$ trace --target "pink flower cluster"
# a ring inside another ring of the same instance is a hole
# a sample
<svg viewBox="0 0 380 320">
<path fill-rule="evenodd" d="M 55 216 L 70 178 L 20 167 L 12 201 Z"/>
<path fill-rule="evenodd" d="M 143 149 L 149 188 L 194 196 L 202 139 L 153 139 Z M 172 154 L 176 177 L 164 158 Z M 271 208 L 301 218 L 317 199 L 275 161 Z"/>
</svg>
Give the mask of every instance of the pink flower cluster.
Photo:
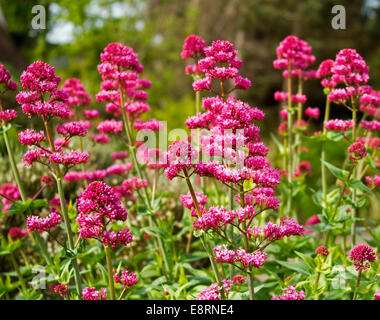
<svg viewBox="0 0 380 320">
<path fill-rule="evenodd" d="M 41 116 L 45 121 L 52 117 L 57 117 L 62 119 L 66 119 L 70 117 L 70 109 L 67 104 L 68 95 L 58 89 L 58 85 L 61 79 L 55 75 L 55 69 L 48 64 L 41 61 L 37 61 L 28 66 L 26 71 L 23 72 L 20 79 L 22 86 L 25 90 L 19 93 L 16 98 L 18 103 L 22 105 L 23 113 L 30 117 L 33 115 Z M 45 95 L 48 95 L 48 99 L 44 100 Z"/>
<path fill-rule="evenodd" d="M 11 183 L 4 183 L 0 188 L 0 195 L 2 198 L 3 209 L 1 210 L 4 212 L 8 211 L 12 205 L 12 201 L 16 201 L 22 198 L 21 197 L 19 190 L 17 186 Z"/>
<path fill-rule="evenodd" d="M 123 164 L 114 164 L 107 168 L 106 171 L 107 175 L 121 175 L 132 169 L 132 164 L 130 163 L 125 163 Z"/>
<path fill-rule="evenodd" d="M 347 98 L 353 94 L 363 94 L 359 91 L 357 91 L 351 86 L 358 87 L 367 83 L 369 79 L 368 73 L 369 69 L 364 60 L 356 50 L 352 49 L 342 49 L 336 56 L 335 60 L 329 59 L 322 61 L 318 69 L 316 74 L 318 78 L 322 78 L 321 83 L 323 87 L 332 89 L 328 97 L 329 100 L 339 103 L 344 102 Z M 340 84 L 344 84 L 348 90 L 342 89 L 334 89 Z"/>
<path fill-rule="evenodd" d="M 258 239 L 261 241 L 265 239 L 271 241 L 279 240 L 285 237 L 294 236 L 302 236 L 304 233 L 304 227 L 298 224 L 296 221 L 289 217 L 280 217 L 280 224 L 275 224 L 269 221 L 264 227 L 254 226 L 247 229 L 247 233 L 249 237 L 253 238 L 254 240 Z"/>
<path fill-rule="evenodd" d="M 220 263 L 226 263 L 233 264 L 239 262 L 246 268 L 250 269 L 254 267 L 260 269 L 266 260 L 267 258 L 267 253 L 262 251 L 258 250 L 252 253 L 248 253 L 243 249 L 239 249 L 236 251 L 227 249 L 226 245 L 222 245 L 214 248 L 213 253 L 214 251 L 215 257 L 215 262 Z"/>
<path fill-rule="evenodd" d="M 372 262 L 376 260 L 376 256 L 375 253 L 371 247 L 366 244 L 360 244 L 351 249 L 350 253 L 350 257 L 349 257 L 355 267 L 356 271 L 361 270 L 365 272 L 370 268 L 370 266 L 369 262 Z"/>
<path fill-rule="evenodd" d="M 115 135 L 119 133 L 123 130 L 123 125 L 122 121 L 117 121 L 114 119 L 110 119 L 112 120 L 105 120 L 100 123 L 97 127 L 97 130 L 105 134 L 107 134 L 106 133 Z"/>
<path fill-rule="evenodd" d="M 238 224 L 243 223 L 246 221 L 250 221 L 256 214 L 255 209 L 251 206 L 246 206 L 246 207 L 233 210 L 228 210 L 223 207 L 210 207 L 210 209 L 202 214 L 202 216 L 195 220 L 193 224 L 195 230 L 201 229 L 202 230 L 213 229 L 217 230 L 223 227 L 229 223 Z"/>
<path fill-rule="evenodd" d="M 372 187 L 376 187 L 380 185 L 380 176 L 376 175 L 372 177 L 371 176 L 367 176 L 366 175 L 365 180 L 368 186 Z"/>
<path fill-rule="evenodd" d="M 89 95 L 84 88 L 79 79 L 75 78 L 68 78 L 64 83 L 62 87 L 62 91 L 66 93 L 68 96 L 67 104 L 74 107 L 77 106 L 86 106 L 90 105 L 91 101 L 91 99 Z"/>
<path fill-rule="evenodd" d="M 129 155 L 128 151 L 120 151 L 118 152 L 114 152 L 111 156 L 112 159 L 115 160 L 115 161 L 120 159 L 120 160 L 128 158 Z"/>
<path fill-rule="evenodd" d="M 295 178 L 303 176 L 304 174 L 309 175 L 313 174 L 312 173 L 311 169 L 311 165 L 309 161 L 304 160 L 299 163 L 297 168 L 293 173 L 293 175 Z"/>
<path fill-rule="evenodd" d="M 225 278 L 222 282 L 222 286 L 218 286 L 218 284 L 214 283 L 209 287 L 204 288 L 196 298 L 196 300 L 221 300 L 222 298 L 222 290 L 224 290 L 226 296 L 228 296 L 232 284 L 233 284 L 231 280 L 226 280 Z"/>
<path fill-rule="evenodd" d="M 82 300 L 107 300 L 107 290 L 103 288 L 102 287 L 99 291 L 94 287 L 87 287 L 82 290 Z"/>
<path fill-rule="evenodd" d="M 17 83 L 13 81 L 11 81 L 11 75 L 9 71 L 3 66 L 5 65 L 0 64 L 0 94 L 2 91 L 9 90 L 13 90 L 11 91 L 17 90 Z"/>
<path fill-rule="evenodd" d="M 239 75 L 239 70 L 242 64 L 242 61 L 236 58 L 237 52 L 234 48 L 233 44 L 225 40 L 213 41 L 210 47 L 205 47 L 204 50 L 205 58 L 198 61 L 197 69 L 201 72 L 205 74 L 205 78 L 198 79 L 193 82 L 193 88 L 195 91 L 210 90 L 212 81 L 214 79 L 221 81 L 232 79 L 234 80 L 234 87 L 230 90 L 239 89 L 247 90 L 252 85 L 250 80 Z M 221 92 L 223 96 L 226 92 Z"/>
<path fill-rule="evenodd" d="M 326 258 L 329 254 L 329 252 L 327 248 L 328 247 L 323 246 L 319 246 L 315 251 L 315 252 L 317 255 L 326 256 Z"/>
<path fill-rule="evenodd" d="M 89 138 L 92 141 L 99 144 L 106 144 L 110 143 L 111 140 L 110 139 L 107 135 L 103 134 L 91 134 Z"/>
<path fill-rule="evenodd" d="M 85 118 L 90 119 L 94 119 L 99 117 L 99 111 L 97 110 L 91 109 L 89 110 L 82 110 L 82 114 Z"/>
<path fill-rule="evenodd" d="M 78 215 L 76 219 L 79 225 L 79 233 L 82 239 L 91 238 L 95 238 L 100 240 L 105 245 L 113 247 L 117 244 L 123 244 L 125 245 L 132 241 L 132 237 L 129 232 L 129 229 L 122 230 L 117 233 L 113 231 L 109 232 L 105 229 L 109 222 L 118 221 L 125 221 L 127 218 L 127 211 L 121 207 L 120 199 L 115 193 L 112 188 L 103 182 L 99 181 L 94 181 L 89 185 L 77 199 L 78 211 Z"/>
<path fill-rule="evenodd" d="M 369 68 L 364 60 L 356 50 L 352 49 L 341 49 L 337 55 L 333 66 L 331 70 L 333 74 L 332 79 L 339 83 L 346 83 L 349 85 L 354 85 L 356 86 L 368 83 L 369 78 L 368 73 L 369 72 Z"/>
<path fill-rule="evenodd" d="M 327 130 L 339 131 L 343 132 L 347 131 L 354 126 L 354 122 L 351 120 L 347 120 L 335 119 L 333 120 L 325 121 L 324 126 L 326 129 Z"/>
<path fill-rule="evenodd" d="M 150 119 L 146 121 L 144 121 L 140 119 L 136 119 L 133 125 L 134 129 L 138 131 L 145 130 L 152 130 L 156 131 L 160 130 L 163 126 L 161 122 L 156 119 Z"/>
<path fill-rule="evenodd" d="M 350 153 L 349 158 L 354 163 L 363 158 L 367 156 L 367 152 L 365 147 L 362 143 L 358 141 L 359 142 L 355 142 L 348 147 L 347 151 Z"/>
<path fill-rule="evenodd" d="M 63 297 L 69 296 L 68 295 L 68 286 L 65 284 L 60 284 L 54 287 L 54 292 L 59 293 L 60 296 Z"/>
<path fill-rule="evenodd" d="M 86 163 L 87 162 L 89 158 L 89 154 L 86 152 L 80 152 L 72 150 L 73 151 L 65 152 L 61 152 L 63 151 L 53 153 L 50 155 L 49 160 L 50 162 L 60 164 L 67 166 L 71 166 L 82 163 Z"/>
<path fill-rule="evenodd" d="M 180 198 L 183 204 L 186 208 L 191 209 L 194 207 L 194 203 L 191 195 L 189 191 L 186 195 L 180 195 Z M 199 205 L 204 205 L 207 203 L 208 199 L 206 195 L 201 191 L 199 192 L 195 192 L 196 197 Z"/>
<path fill-rule="evenodd" d="M 276 50 L 277 55 L 277 59 L 273 63 L 274 68 L 279 69 L 287 69 L 290 65 L 292 69 L 303 70 L 307 68 L 315 62 L 315 56 L 311 55 L 312 50 L 311 46 L 305 41 L 300 39 L 295 36 L 287 36 L 279 45 Z"/>
<path fill-rule="evenodd" d="M 272 297 L 272 300 L 304 300 L 306 295 L 304 291 L 302 290 L 301 289 L 298 293 L 295 285 L 291 285 L 293 286 L 289 286 L 283 289 L 283 294 L 281 295 L 276 296 Z"/>
<path fill-rule="evenodd" d="M 19 140 L 22 145 L 28 145 L 30 146 L 35 145 L 39 145 L 41 141 L 46 141 L 46 137 L 44 131 L 42 131 L 38 132 L 32 129 L 28 129 L 18 134 Z"/>
<path fill-rule="evenodd" d="M 182 59 L 193 58 L 197 59 L 201 55 L 204 53 L 204 49 L 206 44 L 204 40 L 200 37 L 196 35 L 189 35 L 184 41 L 183 47 L 182 48 L 181 57 Z"/>
<path fill-rule="evenodd" d="M 29 234 L 29 232 L 28 230 L 24 230 L 17 227 L 14 227 L 10 229 L 8 235 L 9 233 L 9 235 L 13 241 L 18 240 L 23 238 Z"/>
<path fill-rule="evenodd" d="M 116 283 L 118 283 L 122 284 L 124 288 L 131 288 L 138 282 L 137 275 L 134 273 L 126 271 L 128 270 L 123 270 L 119 276 L 119 274 L 115 272 L 114 277 Z"/>
<path fill-rule="evenodd" d="M 126 196 L 132 196 L 134 191 L 140 189 L 145 188 L 149 185 L 148 184 L 147 180 L 138 178 L 139 177 L 134 177 L 124 180 L 120 186 L 115 186 L 113 191 L 121 197 Z M 134 201 L 133 197 L 131 200 Z"/>
<path fill-rule="evenodd" d="M 94 180 L 103 180 L 107 175 L 106 170 L 96 170 L 94 171 L 88 171 L 84 172 L 76 171 L 71 171 L 67 173 L 64 177 L 64 180 L 69 181 Z"/>
<path fill-rule="evenodd" d="M 258 187 L 254 189 L 253 189 L 251 193 L 244 194 L 245 204 L 255 206 L 259 206 L 261 210 L 268 209 L 270 209 L 277 210 L 280 204 L 280 200 L 275 197 L 274 196 L 274 189 L 272 188 L 266 187 L 260 188 L 262 187 Z M 236 195 L 236 201 L 241 205 L 242 205 L 242 201 L 241 200 L 240 195 Z"/>
<path fill-rule="evenodd" d="M 150 81 L 143 78 L 139 78 L 139 73 L 143 72 L 143 67 L 139 62 L 137 56 L 130 47 L 125 46 L 120 43 L 110 43 L 104 50 L 100 57 L 102 63 L 98 66 L 98 70 L 102 77 L 101 91 L 96 96 L 97 101 L 104 101 L 109 103 L 106 106 L 106 111 L 114 114 L 114 116 L 121 116 L 121 107 L 125 108 L 126 112 L 133 118 L 140 116 L 141 114 L 150 110 L 150 106 L 144 102 L 147 100 L 147 93 L 142 89 L 148 89 L 151 85 Z M 124 97 L 124 106 L 121 105 L 120 89 Z"/>
<path fill-rule="evenodd" d="M 240 275 L 234 275 L 233 277 L 233 281 L 232 279 L 234 285 L 239 285 L 245 283 L 247 280 L 244 276 Z"/>
<path fill-rule="evenodd" d="M 52 228 L 60 224 L 61 224 L 62 220 L 61 221 L 61 216 L 56 208 L 52 207 L 50 207 L 50 214 L 45 218 L 41 218 L 37 216 L 31 216 L 26 218 L 26 224 L 30 232 L 31 231 L 36 231 L 41 232 L 48 231 Z"/>
<path fill-rule="evenodd" d="M 167 153 L 157 148 L 146 148 L 142 146 L 138 148 L 137 154 L 137 158 L 140 163 L 145 164 L 146 164 L 147 168 L 152 169 L 157 169 L 166 168 L 168 165 Z"/>
<path fill-rule="evenodd" d="M 313 108 L 309 107 L 305 109 L 305 115 L 311 118 L 313 118 L 317 120 L 318 120 L 320 116 L 320 112 L 319 108 Z"/>
<path fill-rule="evenodd" d="M 120 230 L 118 232 L 112 231 L 110 232 L 105 230 L 101 236 L 101 242 L 105 245 L 113 248 L 121 244 L 126 245 L 131 242 L 132 242 L 133 238 L 128 228 Z"/>
<path fill-rule="evenodd" d="M 67 122 L 63 124 L 58 124 L 56 128 L 57 133 L 67 137 L 79 136 L 84 137 L 88 133 L 88 129 L 80 122 Z"/>
<path fill-rule="evenodd" d="M 6 123 L 11 121 L 16 118 L 17 118 L 17 112 L 15 110 L 11 109 L 6 109 L 8 110 L 3 110 L 5 111 L 0 110 L 0 124 L 3 125 L 3 122 Z"/>
<path fill-rule="evenodd" d="M 374 121 L 362 121 L 360 122 L 361 126 L 367 130 L 374 131 L 380 131 L 380 121 L 376 121 L 376 120 Z"/>
<path fill-rule="evenodd" d="M 368 115 L 370 115 L 378 119 L 380 119 L 380 91 L 376 91 L 372 89 L 367 92 L 363 93 L 363 94 L 360 98 L 360 110 Z"/>
</svg>

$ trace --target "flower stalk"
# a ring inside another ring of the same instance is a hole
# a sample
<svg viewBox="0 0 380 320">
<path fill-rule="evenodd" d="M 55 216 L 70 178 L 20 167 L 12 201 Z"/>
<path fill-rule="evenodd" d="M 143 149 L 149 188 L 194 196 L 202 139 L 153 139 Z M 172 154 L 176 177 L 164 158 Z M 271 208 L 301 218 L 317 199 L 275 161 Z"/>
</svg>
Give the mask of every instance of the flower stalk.
<svg viewBox="0 0 380 320">
<path fill-rule="evenodd" d="M 104 250 L 106 258 L 107 270 L 108 274 L 108 278 L 109 288 L 110 292 L 111 300 L 116 300 L 114 282 L 113 275 L 113 271 L 111 254 L 110 249 L 108 246 L 104 245 Z"/>
</svg>

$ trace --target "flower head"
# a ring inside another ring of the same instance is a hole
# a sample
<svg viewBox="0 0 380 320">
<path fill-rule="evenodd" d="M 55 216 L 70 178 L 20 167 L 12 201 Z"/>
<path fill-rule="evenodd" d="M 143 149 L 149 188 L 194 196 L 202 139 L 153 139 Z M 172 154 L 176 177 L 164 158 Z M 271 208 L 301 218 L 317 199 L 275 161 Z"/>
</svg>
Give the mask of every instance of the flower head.
<svg viewBox="0 0 380 320">
<path fill-rule="evenodd" d="M 351 249 L 350 254 L 350 259 L 353 263 L 355 267 L 356 271 L 361 270 L 365 272 L 370 266 L 369 262 L 375 261 L 376 257 L 375 253 L 371 247 L 366 244 L 360 244 Z"/>
<path fill-rule="evenodd" d="M 183 48 L 182 46 L 181 58 L 184 59 L 192 57 L 198 57 L 203 54 L 203 51 L 205 47 L 205 41 L 200 37 L 196 35 L 189 35 L 184 41 Z"/>
<path fill-rule="evenodd" d="M 11 109 L 9 109 L 2 111 L 0 109 L 0 122 L 1 126 L 3 123 L 1 122 L 5 122 L 5 123 L 9 122 L 14 119 L 17 118 L 17 112 L 15 110 Z"/>
<path fill-rule="evenodd" d="M 24 230 L 17 227 L 14 227 L 10 229 L 8 234 L 12 239 L 13 241 L 24 238 L 26 236 L 30 233 L 29 232 L 28 230 Z"/>
<path fill-rule="evenodd" d="M 58 225 L 62 222 L 61 217 L 61 216 L 56 208 L 52 207 L 50 207 L 50 209 L 51 213 L 45 218 L 41 218 L 37 216 L 31 216 L 26 218 L 26 223 L 29 230 L 30 231 L 35 231 L 42 232 L 47 231 L 54 227 Z"/>
<path fill-rule="evenodd" d="M 353 142 L 355 143 L 351 144 L 347 150 L 350 153 L 349 158 L 354 163 L 363 158 L 367 156 L 367 152 L 365 146 L 360 142 Z"/>
<path fill-rule="evenodd" d="M 293 285 L 283 289 L 283 294 L 281 295 L 276 296 L 272 297 L 272 300 L 304 300 L 306 295 L 304 291 L 302 290 L 301 289 L 298 293 L 295 285 Z"/>
<path fill-rule="evenodd" d="M 103 288 L 101 288 L 98 292 L 95 287 L 87 287 L 82 290 L 82 300 L 107 300 L 107 290 Z"/>
<path fill-rule="evenodd" d="M 128 272 L 128 270 L 124 270 L 122 271 L 121 271 L 120 275 L 117 273 L 114 274 L 114 278 L 116 283 L 121 283 L 124 287 L 125 288 L 131 288 L 138 282 L 136 273 Z"/>
<path fill-rule="evenodd" d="M 66 93 L 68 96 L 67 104 L 71 106 L 86 106 L 90 105 L 91 101 L 91 99 L 89 95 L 85 90 L 79 79 L 75 78 L 70 78 L 65 81 L 62 87 L 62 91 Z"/>
<path fill-rule="evenodd" d="M 318 255 L 325 256 L 327 257 L 329 253 L 328 249 L 326 248 L 328 247 L 323 246 L 319 246 L 315 251 L 316 254 Z"/>
<path fill-rule="evenodd" d="M 2 92 L 4 90 L 17 90 L 17 83 L 13 81 L 11 81 L 11 76 L 10 72 L 6 69 L 4 65 L 0 64 L 0 92 Z"/>
<path fill-rule="evenodd" d="M 68 286 L 65 284 L 59 284 L 54 287 L 54 292 L 59 293 L 59 294 L 61 297 L 65 297 L 68 296 Z"/>
</svg>

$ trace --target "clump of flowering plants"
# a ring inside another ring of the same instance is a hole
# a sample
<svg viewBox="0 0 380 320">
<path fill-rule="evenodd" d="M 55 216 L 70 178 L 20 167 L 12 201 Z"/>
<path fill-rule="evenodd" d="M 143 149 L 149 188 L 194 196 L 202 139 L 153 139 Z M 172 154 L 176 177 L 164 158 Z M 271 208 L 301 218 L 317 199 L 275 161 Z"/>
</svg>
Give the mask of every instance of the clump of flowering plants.
<svg viewBox="0 0 380 320">
<path fill-rule="evenodd" d="M 299 300 L 310 299 L 379 299 L 379 224 L 362 218 L 376 194 L 379 183 L 379 121 L 380 93 L 369 86 L 369 69 L 363 57 L 353 49 L 341 49 L 335 58 L 323 61 L 312 70 L 318 59 L 313 55 L 311 44 L 295 36 L 288 36 L 279 44 L 273 66 L 281 71 L 286 90 L 273 93 L 280 105 L 278 133 L 271 133 L 278 150 L 262 140 L 265 116 L 263 110 L 239 98 L 241 91 L 254 90 L 234 45 L 225 39 L 208 43 L 196 35 L 191 35 L 184 40 L 181 58 L 191 62 L 184 70 L 193 79 L 194 113 L 185 120 L 185 128 L 165 136 L 166 122 L 145 116 L 150 110 L 147 90 L 153 84 L 141 75 L 144 69 L 133 49 L 121 43 L 109 43 L 100 55 L 99 73 L 100 90 L 92 100 L 79 78 L 69 78 L 62 83 L 53 66 L 41 61 L 33 62 L 20 76 L 21 90 L 15 95 L 21 111 L 31 124 L 21 130 L 11 124 L 18 121 L 18 112 L 0 103 L 1 135 L 5 143 L 13 178 L 0 183 L 2 220 L 15 216 L 1 242 L 1 255 L 7 258 L 0 294 L 7 299 L 61 299 L 70 300 L 177 299 L 215 300 L 236 299 Z M 326 107 L 308 105 L 306 82 L 320 79 Z M 18 86 L 4 66 L 0 65 L 0 94 L 16 91 Z M 36 266 L 43 266 L 45 287 L 36 285 L 34 275 Z M 315 204 L 316 212 L 303 212 L 300 199 L 306 197 Z M 35 191 L 20 170 L 36 175 L 39 183 Z M 18 146 L 24 149 L 19 157 L 9 134 L 16 131 Z M 329 152 L 332 147 L 342 151 L 339 164 Z M 341 110 L 349 117 L 330 118 Z"/>
</svg>

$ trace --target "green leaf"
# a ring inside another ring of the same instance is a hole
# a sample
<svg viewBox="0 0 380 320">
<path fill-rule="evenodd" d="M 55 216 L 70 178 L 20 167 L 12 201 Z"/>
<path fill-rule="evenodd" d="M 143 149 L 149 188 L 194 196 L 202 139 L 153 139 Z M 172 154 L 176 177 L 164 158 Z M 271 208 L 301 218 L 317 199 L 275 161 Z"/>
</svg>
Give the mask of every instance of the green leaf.
<svg viewBox="0 0 380 320">
<path fill-rule="evenodd" d="M 281 155 L 285 154 L 284 153 L 284 148 L 283 144 L 279 141 L 273 133 L 271 133 L 271 137 L 275 143 L 279 150 Z"/>
<path fill-rule="evenodd" d="M 312 199 L 313 201 L 318 207 L 323 208 L 324 206 L 324 202 L 322 192 L 318 191 L 319 192 L 312 192 Z"/>
<path fill-rule="evenodd" d="M 97 262 L 96 266 L 97 264 L 97 266 L 100 270 L 102 274 L 102 278 L 105 283 L 108 283 L 108 273 L 104 266 L 101 263 Z"/>
<path fill-rule="evenodd" d="M 335 142 L 339 141 L 343 139 L 343 135 L 339 132 L 333 132 L 329 131 L 328 133 L 327 131 L 327 140 L 330 140 Z"/>
<path fill-rule="evenodd" d="M 35 199 L 37 200 L 28 199 L 28 200 L 24 202 L 21 200 L 15 201 L 7 212 L 3 213 L 0 214 L 0 216 L 14 214 L 23 214 L 29 210 L 30 209 L 35 209 L 43 207 L 49 207 L 49 203 L 42 199 Z"/>
<path fill-rule="evenodd" d="M 349 174 L 350 173 L 346 170 L 345 170 L 338 168 L 331 164 L 325 161 L 321 160 L 333 175 L 337 178 L 344 181 L 346 180 Z"/>
<path fill-rule="evenodd" d="M 312 269 L 315 269 L 316 267 L 316 263 L 314 259 L 300 252 L 296 251 L 294 252 L 304 261 L 306 265 Z"/>
<path fill-rule="evenodd" d="M 335 222 L 342 222 L 350 218 L 351 216 L 347 211 L 348 209 L 352 209 L 353 208 L 349 205 L 343 205 L 338 208 L 338 212 L 334 219 Z"/>
<path fill-rule="evenodd" d="M 245 191 L 251 190 L 253 187 L 253 180 L 251 179 L 249 180 L 244 180 L 243 185 L 243 187 Z"/>
<path fill-rule="evenodd" d="M 349 183 L 349 187 L 360 190 L 361 191 L 369 193 L 373 195 L 375 195 L 374 194 L 371 189 L 370 189 L 364 184 L 359 180 L 355 178 L 351 179 L 350 179 Z"/>
<path fill-rule="evenodd" d="M 10 130 L 12 127 L 10 123 L 8 123 L 7 126 L 4 127 L 0 126 L 0 134 L 2 134 Z"/>
<path fill-rule="evenodd" d="M 283 266 L 288 269 L 304 274 L 304 275 L 308 276 L 312 275 L 313 271 L 302 261 L 293 262 L 281 261 L 275 261 L 279 264 Z"/>
<path fill-rule="evenodd" d="M 30 207 L 31 209 L 35 209 L 43 207 L 49 207 L 49 203 L 46 201 L 42 199 L 37 199 L 32 202 L 31 201 Z"/>
</svg>

